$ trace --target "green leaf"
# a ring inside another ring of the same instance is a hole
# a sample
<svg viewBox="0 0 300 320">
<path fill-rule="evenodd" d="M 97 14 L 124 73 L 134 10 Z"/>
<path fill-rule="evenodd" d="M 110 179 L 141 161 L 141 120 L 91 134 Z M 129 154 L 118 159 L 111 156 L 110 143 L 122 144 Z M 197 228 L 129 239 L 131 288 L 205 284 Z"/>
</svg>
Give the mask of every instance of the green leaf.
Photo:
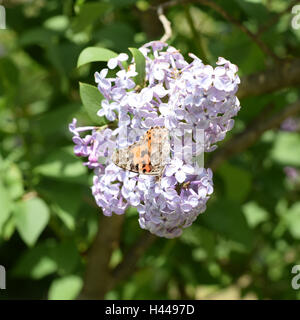
<svg viewBox="0 0 300 320">
<path fill-rule="evenodd" d="M 213 203 L 208 205 L 206 212 L 198 218 L 204 225 L 227 238 L 236 242 L 240 243 L 246 247 L 251 247 L 253 238 L 253 234 L 239 205 L 233 202 L 222 198 L 217 201 Z"/>
<path fill-rule="evenodd" d="M 66 240 L 61 243 L 54 248 L 53 249 L 51 253 L 51 256 L 56 263 L 57 265 L 57 270 L 59 275 L 63 276 L 71 273 L 76 270 L 78 266 L 80 263 L 81 258 L 78 251 L 77 247 L 74 241 L 70 240 Z"/>
<path fill-rule="evenodd" d="M 270 13 L 266 6 L 265 6 L 261 3 L 261 0 L 252 1 L 242 0 L 235 0 L 237 3 L 245 13 L 248 16 L 259 21 L 267 21 L 270 17 Z"/>
<path fill-rule="evenodd" d="M 267 211 L 263 208 L 259 206 L 256 202 L 252 201 L 250 202 L 249 202 L 243 206 L 243 211 L 248 223 L 250 227 L 254 228 L 255 227 L 262 222 L 266 221 L 268 219 L 269 215 Z"/>
<path fill-rule="evenodd" d="M 53 135 L 61 137 L 61 135 L 65 136 L 68 135 L 69 137 L 69 132 L 66 131 L 66 123 L 70 123 L 75 116 L 76 118 L 76 113 L 83 107 L 79 101 L 75 103 L 71 103 L 66 105 L 62 105 L 55 109 L 32 118 L 30 121 L 31 128 L 32 128 L 39 132 L 43 132 L 43 135 L 53 139 Z"/>
<path fill-rule="evenodd" d="M 50 215 L 48 207 L 42 199 L 36 197 L 31 199 L 19 202 L 16 206 L 14 213 L 15 220 L 17 229 L 21 237 L 28 246 L 33 246 L 42 232 L 46 226 L 49 220 Z"/>
<path fill-rule="evenodd" d="M 288 228 L 289 231 L 294 238 L 299 240 L 300 238 L 300 202 L 297 202 L 292 205 L 292 206 L 288 211 L 284 218 L 287 224 Z"/>
<path fill-rule="evenodd" d="M 62 32 L 66 30 L 68 28 L 69 24 L 69 19 L 67 16 L 61 15 L 57 15 L 59 16 L 54 16 L 47 19 L 44 23 L 44 27 L 47 29 L 54 30 L 52 31 Z"/>
<path fill-rule="evenodd" d="M 116 267 L 122 260 L 123 257 L 122 252 L 120 249 L 121 248 L 116 248 L 118 249 L 115 249 L 112 253 L 109 263 L 109 267 L 112 269 Z"/>
<path fill-rule="evenodd" d="M 28 46 L 38 44 L 38 45 L 47 46 L 51 45 L 55 40 L 58 36 L 57 33 L 52 30 L 49 30 L 45 28 L 41 27 L 37 27 L 32 29 L 26 30 L 20 35 L 19 42 L 21 46 Z"/>
<path fill-rule="evenodd" d="M 80 277 L 73 275 L 69 275 L 71 276 L 67 276 L 54 280 L 51 285 L 49 291 L 48 296 L 50 300 L 71 300 L 76 298 L 80 291 L 82 287 L 83 283 L 82 279 Z"/>
<path fill-rule="evenodd" d="M 145 79 L 146 69 L 146 63 L 144 55 L 141 52 L 141 51 L 135 48 L 129 48 L 129 49 L 133 56 L 136 66 L 136 72 L 139 74 L 135 77 L 135 81 L 137 85 L 143 85 Z"/>
<path fill-rule="evenodd" d="M 5 188 L 2 181 L 0 179 L 0 234 L 1 236 L 3 226 L 10 216 L 12 207 L 12 203 L 9 195 L 9 191 Z"/>
<path fill-rule="evenodd" d="M 59 44 L 54 44 L 48 47 L 46 53 L 46 55 L 49 60 L 57 70 L 58 71 L 59 71 L 62 76 L 66 76 L 64 75 L 70 76 L 76 67 L 76 62 L 77 57 L 81 51 L 82 49 L 83 48 L 75 44 L 70 42 L 65 42 L 67 43 Z"/>
<path fill-rule="evenodd" d="M 45 240 L 45 242 L 38 244 L 34 247 L 27 250 L 21 257 L 13 270 L 13 274 L 18 277 L 29 277 L 35 279 L 40 279 L 55 272 L 62 276 L 71 273 L 77 268 L 80 261 L 80 256 L 74 242 L 70 241 L 66 241 L 59 243 L 52 239 Z"/>
<path fill-rule="evenodd" d="M 9 194 L 12 199 L 16 199 L 22 196 L 24 192 L 23 181 L 21 170 L 19 168 L 16 164 L 12 163 L 9 167 L 4 178 L 5 183 Z"/>
<path fill-rule="evenodd" d="M 75 17 L 72 23 L 72 28 L 75 33 L 84 31 L 85 29 L 93 24 L 103 15 L 107 13 L 107 8 L 108 10 L 109 6 L 107 3 L 91 2 L 93 3 L 86 3 L 81 6 L 80 11 L 77 17 Z"/>
<path fill-rule="evenodd" d="M 101 102 L 103 98 L 102 94 L 101 94 L 97 88 L 97 87 L 88 84 L 82 83 L 80 83 L 80 96 L 81 98 L 86 111 L 93 123 L 99 125 L 105 125 L 107 122 L 105 118 L 97 116 L 97 112 L 101 107 Z"/>
<path fill-rule="evenodd" d="M 296 166 L 300 166 L 300 137 L 299 133 L 293 132 L 279 132 L 275 140 L 274 146 L 271 152 L 271 158 L 276 161 L 282 164 L 287 165 Z"/>
<path fill-rule="evenodd" d="M 2 86 L 8 90 L 15 90 L 16 86 L 19 81 L 19 71 L 17 67 L 13 61 L 9 58 L 4 56 L 5 57 L 0 58 L 0 78 L 1 80 L 0 85 L 0 89 Z"/>
<path fill-rule="evenodd" d="M 78 215 L 78 211 L 80 206 L 82 202 L 82 188 L 80 185 L 76 185 L 70 183 L 60 182 L 59 184 L 54 181 L 46 180 L 38 190 L 39 194 L 43 195 L 43 197 L 51 202 L 51 207 L 54 213 L 61 219 L 68 229 L 74 231 Z"/>
<path fill-rule="evenodd" d="M 44 277 L 57 271 L 57 264 L 51 255 L 52 250 L 56 247 L 56 242 L 51 239 L 43 243 L 39 244 L 32 248 L 26 251 L 17 262 L 17 263 L 13 270 L 13 274 L 18 277 L 29 277 L 35 279 L 40 279 Z"/>
<path fill-rule="evenodd" d="M 118 52 L 126 52 L 129 46 L 131 46 L 135 44 L 134 38 L 136 33 L 134 28 L 125 22 L 120 21 L 116 21 L 112 24 L 103 25 L 100 29 L 96 29 L 93 33 L 93 42 L 98 44 L 105 48 L 107 47 Z"/>
<path fill-rule="evenodd" d="M 184 231 L 181 237 L 180 236 L 180 241 L 189 245 L 191 245 L 194 247 L 198 247 L 202 252 L 203 258 L 207 259 L 208 258 L 212 257 L 214 254 L 215 246 L 216 244 L 215 237 L 212 231 L 207 229 L 202 226 L 195 224 L 194 223 L 191 227 L 184 229 Z"/>
<path fill-rule="evenodd" d="M 88 47 L 81 52 L 79 58 L 78 57 L 77 67 L 93 62 L 102 61 L 108 61 L 109 59 L 117 57 L 117 53 L 114 52 L 108 49 L 97 47 Z"/>
<path fill-rule="evenodd" d="M 77 183 L 85 183 L 87 180 L 87 170 L 73 153 L 73 148 L 61 148 L 54 152 L 49 155 L 43 163 L 38 166 L 34 169 L 34 173 L 35 173 L 51 178 L 59 180 L 70 181 Z"/>
<path fill-rule="evenodd" d="M 2 229 L 2 236 L 5 241 L 7 241 L 11 238 L 15 231 L 15 221 L 13 215 L 10 215 L 9 219 L 6 221 Z"/>
<path fill-rule="evenodd" d="M 218 171 L 222 177 L 224 181 L 226 190 L 227 198 L 234 201 L 239 202 L 243 202 L 246 198 L 251 189 L 251 182 L 252 178 L 250 172 L 236 166 L 231 165 L 228 163 L 226 163 L 220 167 Z"/>
</svg>

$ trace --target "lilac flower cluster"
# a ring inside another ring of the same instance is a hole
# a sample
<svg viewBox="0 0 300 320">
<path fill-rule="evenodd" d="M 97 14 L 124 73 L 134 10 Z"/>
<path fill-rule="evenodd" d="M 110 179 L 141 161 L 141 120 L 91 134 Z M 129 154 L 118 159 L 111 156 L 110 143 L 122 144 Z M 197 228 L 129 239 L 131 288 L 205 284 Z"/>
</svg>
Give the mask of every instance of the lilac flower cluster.
<svg viewBox="0 0 300 320">
<path fill-rule="evenodd" d="M 172 165 L 167 166 L 165 176 L 163 177 L 160 185 L 153 181 L 148 181 L 148 184 L 144 191 L 144 203 L 138 206 L 139 216 L 139 223 L 142 229 L 146 229 L 155 234 L 162 237 L 171 238 L 180 236 L 183 228 L 189 227 L 196 219 L 198 215 L 206 210 L 206 203 L 213 191 L 212 180 L 212 172 L 210 169 L 206 170 L 202 170 L 201 174 L 194 174 L 190 175 L 185 179 L 185 183 L 181 187 L 178 192 L 178 181 L 176 175 L 171 167 Z"/>
<path fill-rule="evenodd" d="M 190 226 L 200 213 L 205 211 L 206 203 L 213 191 L 212 174 L 210 169 L 199 168 L 177 155 L 171 147 L 171 157 L 160 178 L 135 173 L 123 170 L 111 162 L 110 158 L 115 148 L 125 147 L 136 141 L 136 136 L 129 133 L 139 131 L 141 135 L 154 126 L 166 127 L 170 133 L 177 131 L 181 132 L 197 129 L 204 130 L 203 152 L 213 151 L 216 147 L 215 143 L 223 139 L 234 123 L 233 118 L 240 108 L 239 101 L 235 95 L 240 81 L 236 73 L 238 68 L 223 58 L 219 58 L 216 68 L 203 64 L 199 58 L 191 54 L 192 63 L 188 63 L 178 50 L 162 42 L 156 41 L 146 44 L 138 50 L 145 56 L 146 66 L 144 83 L 136 85 L 135 81 L 137 74 L 134 58 L 128 63 L 129 56 L 123 53 L 107 62 L 108 67 L 95 75 L 95 80 L 104 98 L 99 106 L 98 116 L 105 117 L 110 121 L 118 120 L 118 128 L 114 130 L 94 127 L 77 127 L 75 118 L 70 126 L 75 146 L 74 151 L 76 155 L 85 157 L 89 160 L 83 164 L 94 170 L 94 177 L 92 191 L 97 203 L 105 215 L 123 214 L 129 205 L 136 207 L 139 213 L 139 225 L 160 237 L 172 238 L 179 236 L 184 228 Z M 84 137 L 79 136 L 82 131 L 91 131 Z M 114 77 L 108 77 L 109 68 L 111 73 L 116 72 Z"/>
</svg>

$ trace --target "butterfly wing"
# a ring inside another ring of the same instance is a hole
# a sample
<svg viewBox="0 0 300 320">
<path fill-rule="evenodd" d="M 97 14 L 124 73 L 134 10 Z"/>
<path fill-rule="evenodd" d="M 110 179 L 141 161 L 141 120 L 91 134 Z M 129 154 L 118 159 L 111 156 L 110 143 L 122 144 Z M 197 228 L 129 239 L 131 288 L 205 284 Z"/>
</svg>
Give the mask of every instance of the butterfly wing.
<svg viewBox="0 0 300 320">
<path fill-rule="evenodd" d="M 141 140 L 138 142 L 128 147 L 116 150 L 114 152 L 112 156 L 112 161 L 118 166 L 126 170 L 132 171 L 133 172 L 140 173 L 141 155 L 141 150 L 144 149 L 145 141 L 145 136 L 143 136 Z"/>
<path fill-rule="evenodd" d="M 148 130 L 145 134 L 139 141 L 128 147 L 117 150 L 113 153 L 112 160 L 116 165 L 124 169 L 141 174 L 154 175 L 160 175 L 165 167 L 170 151 L 168 129 L 160 127 L 156 127 Z"/>
</svg>

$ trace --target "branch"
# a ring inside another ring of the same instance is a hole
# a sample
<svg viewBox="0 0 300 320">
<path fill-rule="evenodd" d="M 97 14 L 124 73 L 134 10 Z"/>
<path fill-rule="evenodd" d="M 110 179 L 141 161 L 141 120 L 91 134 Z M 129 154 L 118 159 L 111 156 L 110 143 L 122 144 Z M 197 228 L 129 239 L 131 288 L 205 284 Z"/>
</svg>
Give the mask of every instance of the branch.
<svg viewBox="0 0 300 320">
<path fill-rule="evenodd" d="M 295 103 L 288 106 L 286 108 L 267 119 L 266 118 L 264 112 L 260 117 L 242 133 L 235 136 L 228 141 L 218 150 L 214 154 L 208 163 L 208 167 L 210 167 L 213 171 L 217 169 L 223 162 L 234 155 L 243 151 L 256 142 L 264 132 L 271 129 L 276 128 L 286 119 L 295 115 L 300 112 L 300 100 Z"/>
<path fill-rule="evenodd" d="M 104 299 L 105 294 L 111 289 L 111 285 L 113 281 L 111 271 L 109 268 L 109 264 L 112 252 L 118 245 L 124 219 L 124 215 L 114 215 L 111 217 L 106 217 L 104 216 L 100 218 L 98 233 L 88 253 L 86 271 L 83 290 L 82 291 L 77 299 L 85 300 L 86 299 Z"/>
<path fill-rule="evenodd" d="M 124 215 L 114 215 L 111 217 L 101 217 L 100 220 L 98 232 L 92 246 L 88 251 L 86 271 L 83 289 L 77 299 L 81 300 L 92 299 L 104 299 L 106 293 L 119 283 L 135 272 L 138 261 L 145 252 L 157 238 L 146 230 L 133 246 L 129 249 L 122 262 L 113 270 L 109 269 L 109 264 L 113 250 L 118 247 L 120 238 L 121 230 L 124 220 Z"/>
<path fill-rule="evenodd" d="M 300 84 L 300 59 L 294 59 L 280 64 L 273 68 L 257 73 L 242 77 L 240 86 L 237 94 L 239 98 L 244 98 L 250 96 L 254 96 L 267 93 L 273 92 L 277 90 L 293 86 Z"/>
<path fill-rule="evenodd" d="M 134 245 L 129 250 L 127 254 L 124 258 L 122 262 L 116 267 L 113 273 L 114 284 L 122 281 L 132 274 L 135 271 L 137 263 L 138 262 L 140 258 L 145 252 L 154 242 L 157 238 L 157 236 L 155 236 L 149 232 L 148 231 L 144 231 L 142 235 Z"/>
<path fill-rule="evenodd" d="M 238 20 L 236 19 L 232 16 L 220 6 L 214 2 L 210 0 L 171 0 L 173 1 L 166 2 L 161 5 L 162 8 L 166 8 L 181 4 L 190 3 L 195 2 L 209 7 L 216 11 L 228 21 L 236 26 L 251 39 L 256 43 L 265 54 L 271 57 L 275 60 L 280 60 L 280 59 L 264 42 Z"/>
</svg>

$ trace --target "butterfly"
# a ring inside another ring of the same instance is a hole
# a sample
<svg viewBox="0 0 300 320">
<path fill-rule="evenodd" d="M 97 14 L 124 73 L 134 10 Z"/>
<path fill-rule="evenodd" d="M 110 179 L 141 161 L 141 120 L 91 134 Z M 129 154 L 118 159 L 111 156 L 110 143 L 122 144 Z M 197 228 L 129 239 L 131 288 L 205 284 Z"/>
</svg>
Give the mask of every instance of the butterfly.
<svg viewBox="0 0 300 320">
<path fill-rule="evenodd" d="M 155 126 L 157 127 L 151 127 L 140 139 L 140 140 L 125 148 L 115 150 L 112 156 L 112 160 L 115 164 L 123 169 L 141 174 L 159 176 L 161 176 L 165 166 L 169 158 L 170 152 L 169 132 L 167 128 Z"/>
</svg>

